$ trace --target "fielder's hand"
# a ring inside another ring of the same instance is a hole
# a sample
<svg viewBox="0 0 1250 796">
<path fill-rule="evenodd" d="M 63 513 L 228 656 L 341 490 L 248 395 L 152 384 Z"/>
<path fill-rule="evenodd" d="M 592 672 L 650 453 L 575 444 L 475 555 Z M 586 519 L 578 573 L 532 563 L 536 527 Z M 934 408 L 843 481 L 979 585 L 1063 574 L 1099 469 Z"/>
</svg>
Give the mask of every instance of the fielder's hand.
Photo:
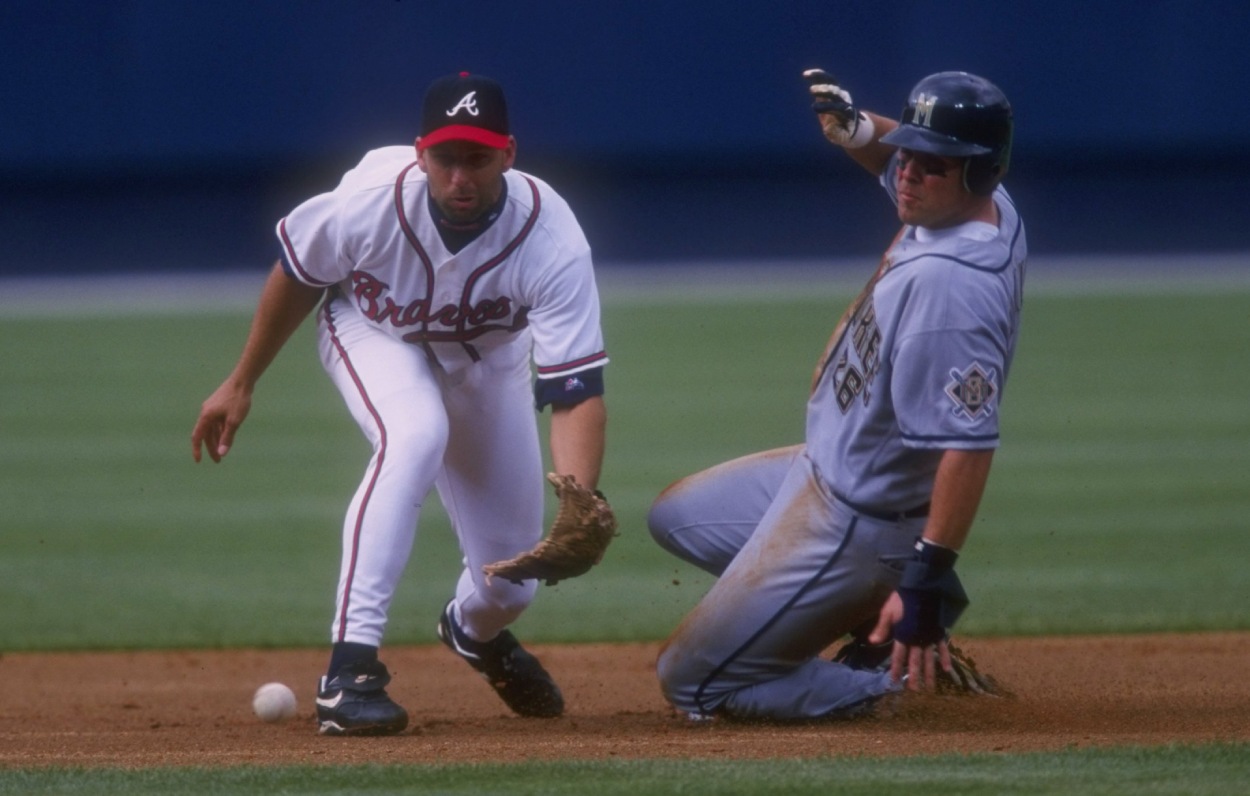
<svg viewBox="0 0 1250 796">
<path fill-rule="evenodd" d="M 193 460 L 197 463 L 201 461 L 201 446 L 213 461 L 219 463 L 231 448 L 235 433 L 250 411 L 252 396 L 251 391 L 238 386 L 228 379 L 202 404 L 201 412 L 192 433 Z"/>
<path fill-rule="evenodd" d="M 834 77 L 820 69 L 809 69 L 802 72 L 813 98 L 812 108 L 817 114 L 825 137 L 834 144 L 850 149 L 861 147 L 872 140 L 874 132 L 873 121 L 855 108 L 850 93 L 837 85 Z"/>
<path fill-rule="evenodd" d="M 559 505 L 555 519 L 547 537 L 532 550 L 509 560 L 483 566 L 487 578 L 499 576 L 516 583 L 529 579 L 540 579 L 552 586 L 561 580 L 581 575 L 600 562 L 609 543 L 616 534 L 617 520 L 602 494 L 579 485 L 571 475 L 547 474 L 547 480 L 554 486 Z"/>
</svg>

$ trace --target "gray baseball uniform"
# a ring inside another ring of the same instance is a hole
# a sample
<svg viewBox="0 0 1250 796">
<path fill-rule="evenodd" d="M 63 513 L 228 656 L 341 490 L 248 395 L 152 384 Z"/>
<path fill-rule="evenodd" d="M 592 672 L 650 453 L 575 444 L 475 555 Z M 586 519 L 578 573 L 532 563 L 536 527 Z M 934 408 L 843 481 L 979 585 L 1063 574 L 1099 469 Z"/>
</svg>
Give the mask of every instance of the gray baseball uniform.
<svg viewBox="0 0 1250 796">
<path fill-rule="evenodd" d="M 999 440 L 998 411 L 1018 332 L 1027 247 L 1022 221 L 1003 187 L 993 193 L 1000 224 L 972 222 L 939 231 L 906 225 L 886 253 L 879 270 L 839 324 L 820 363 L 808 405 L 805 444 L 736 459 L 678 481 L 657 498 L 648 519 L 653 536 L 665 549 L 719 577 L 706 596 L 679 625 L 659 657 L 658 670 L 664 694 L 674 706 L 698 717 L 723 712 L 742 718 L 797 719 L 834 716 L 899 687 L 883 672 L 853 670 L 819 656 L 830 644 L 873 618 L 897 584 L 922 530 L 942 451 L 995 449 Z M 880 179 L 895 202 L 896 156 Z"/>
</svg>

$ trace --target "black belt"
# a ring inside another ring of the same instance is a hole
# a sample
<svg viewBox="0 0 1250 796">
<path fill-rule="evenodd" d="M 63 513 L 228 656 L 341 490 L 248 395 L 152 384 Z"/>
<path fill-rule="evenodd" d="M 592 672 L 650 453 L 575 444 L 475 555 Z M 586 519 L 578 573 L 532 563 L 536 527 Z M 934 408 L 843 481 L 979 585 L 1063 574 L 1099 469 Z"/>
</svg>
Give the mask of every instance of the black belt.
<svg viewBox="0 0 1250 796">
<path fill-rule="evenodd" d="M 926 502 L 913 508 L 898 512 L 890 512 L 871 509 L 858 505 L 835 493 L 835 498 L 849 507 L 859 514 L 875 519 L 888 522 L 927 517 L 930 511 L 930 503 Z"/>
</svg>

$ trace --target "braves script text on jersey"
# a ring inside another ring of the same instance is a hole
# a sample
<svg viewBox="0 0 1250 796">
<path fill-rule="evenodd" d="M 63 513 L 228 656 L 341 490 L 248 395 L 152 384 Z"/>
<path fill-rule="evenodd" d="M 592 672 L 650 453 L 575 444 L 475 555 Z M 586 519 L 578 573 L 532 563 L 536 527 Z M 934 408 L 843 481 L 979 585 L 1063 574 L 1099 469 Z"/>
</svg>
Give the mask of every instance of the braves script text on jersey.
<svg viewBox="0 0 1250 796">
<path fill-rule="evenodd" d="M 533 597 L 537 582 L 484 581 L 482 565 L 511 557 L 533 546 L 542 537 L 542 462 L 531 390 L 531 356 L 541 384 L 540 403 L 583 385 L 579 376 L 597 372 L 606 362 L 590 248 L 568 205 L 543 181 L 514 169 L 504 174 L 504 197 L 491 226 L 455 254 L 446 247 L 431 215 L 425 174 L 415 165 L 411 147 L 391 147 L 370 151 L 333 191 L 306 200 L 277 225 L 288 274 L 309 286 L 331 288 L 316 320 L 321 361 L 374 450 L 346 517 L 333 640 L 378 646 L 383 635 L 388 606 L 411 549 L 421 505 L 435 486 L 458 534 L 465 561 L 455 600 L 476 638 L 492 638 L 518 616 Z"/>
</svg>

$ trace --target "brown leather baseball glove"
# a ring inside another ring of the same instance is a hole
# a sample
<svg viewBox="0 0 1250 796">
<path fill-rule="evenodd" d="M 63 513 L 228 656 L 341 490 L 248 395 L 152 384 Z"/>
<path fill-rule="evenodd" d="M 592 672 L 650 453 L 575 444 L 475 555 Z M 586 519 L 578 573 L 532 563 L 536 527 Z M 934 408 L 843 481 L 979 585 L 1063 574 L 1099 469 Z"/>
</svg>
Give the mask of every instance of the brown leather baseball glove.
<svg viewBox="0 0 1250 796">
<path fill-rule="evenodd" d="M 617 535 L 617 522 L 612 510 L 602 494 L 579 485 L 572 476 L 549 473 L 546 480 L 554 486 L 559 504 L 556 516 L 547 537 L 531 550 L 512 559 L 483 566 L 483 572 L 489 577 L 501 577 L 518 584 L 528 579 L 541 579 L 551 586 L 562 580 L 581 575 L 600 562 L 612 538 Z"/>
<path fill-rule="evenodd" d="M 939 669 L 936 680 L 937 692 L 941 694 L 968 695 L 980 695 L 1010 697 L 1014 695 L 991 675 L 980 671 L 972 657 L 948 641 L 948 649 L 950 653 L 952 668 L 949 672 Z"/>
</svg>

